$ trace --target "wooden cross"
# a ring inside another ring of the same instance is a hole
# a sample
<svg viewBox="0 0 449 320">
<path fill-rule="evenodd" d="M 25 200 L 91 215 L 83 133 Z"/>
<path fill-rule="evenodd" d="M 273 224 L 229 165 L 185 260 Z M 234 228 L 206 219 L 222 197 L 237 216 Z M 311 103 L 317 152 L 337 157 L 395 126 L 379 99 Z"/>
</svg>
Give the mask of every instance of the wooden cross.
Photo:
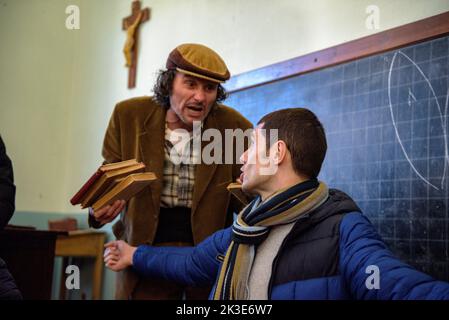
<svg viewBox="0 0 449 320">
<path fill-rule="evenodd" d="M 125 55 L 126 62 L 126 66 L 129 67 L 128 82 L 128 88 L 134 88 L 136 84 L 137 57 L 138 49 L 138 32 L 140 24 L 144 22 L 149 20 L 150 16 L 150 9 L 148 8 L 141 10 L 141 2 L 139 0 L 132 2 L 132 14 L 129 16 L 123 19 L 122 26 L 123 30 L 127 31 L 127 37 L 125 45 L 123 50 Z"/>
</svg>

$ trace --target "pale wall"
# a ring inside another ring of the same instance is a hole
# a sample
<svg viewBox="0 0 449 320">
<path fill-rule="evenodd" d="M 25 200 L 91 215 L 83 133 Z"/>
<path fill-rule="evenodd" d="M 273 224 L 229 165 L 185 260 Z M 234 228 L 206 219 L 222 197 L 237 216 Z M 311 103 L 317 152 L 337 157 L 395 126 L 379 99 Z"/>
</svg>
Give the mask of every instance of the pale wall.
<svg viewBox="0 0 449 320">
<path fill-rule="evenodd" d="M 81 209 L 69 205 L 68 199 L 101 163 L 101 145 L 109 117 L 116 102 L 129 97 L 150 94 L 156 71 L 164 66 L 166 57 L 171 49 L 181 42 L 200 42 L 213 48 L 223 56 L 233 74 L 242 72 L 298 56 L 431 16 L 449 10 L 449 0 L 418 1 L 392 0 L 375 1 L 361 0 L 334 1 L 256 0 L 144 0 L 142 5 L 151 7 L 151 20 L 141 27 L 137 83 L 137 89 L 127 90 L 127 77 L 122 50 L 126 34 L 121 29 L 121 19 L 130 14 L 130 0 L 0 0 L 0 131 L 14 164 L 17 193 L 17 213 L 14 221 L 23 225 L 29 221 L 41 228 L 56 214 L 81 213 Z M 65 26 L 65 7 L 71 4 L 79 5 L 81 15 L 81 30 L 67 30 Z M 365 7 L 374 3 L 380 8 L 380 30 L 372 31 L 365 28 Z M 113 298 L 113 274 L 108 272 L 105 279 L 104 298 Z"/>
<path fill-rule="evenodd" d="M 145 0 L 142 5 L 151 7 L 151 18 L 141 29 L 141 44 L 138 66 L 137 89 L 126 90 L 127 71 L 124 67 L 122 49 L 126 35 L 121 29 L 121 19 L 130 13 L 130 1 L 114 0 L 0 0 L 0 103 L 0 132 L 4 137 L 16 171 L 17 195 L 17 209 L 24 211 L 51 212 L 67 212 L 80 211 L 68 205 L 68 198 L 101 162 L 100 150 L 105 128 L 115 102 L 128 97 L 150 94 L 156 71 L 164 65 L 167 54 L 176 45 L 183 42 L 200 42 L 212 47 L 224 57 L 232 73 L 236 74 L 374 33 L 365 27 L 365 7 L 375 3 L 380 9 L 380 31 L 440 13 L 449 10 L 449 0 L 419 1 L 391 1 L 349 0 L 345 1 L 243 0 Z M 65 26 L 65 7 L 70 4 L 79 5 L 81 15 L 81 30 L 67 30 Z"/>
</svg>

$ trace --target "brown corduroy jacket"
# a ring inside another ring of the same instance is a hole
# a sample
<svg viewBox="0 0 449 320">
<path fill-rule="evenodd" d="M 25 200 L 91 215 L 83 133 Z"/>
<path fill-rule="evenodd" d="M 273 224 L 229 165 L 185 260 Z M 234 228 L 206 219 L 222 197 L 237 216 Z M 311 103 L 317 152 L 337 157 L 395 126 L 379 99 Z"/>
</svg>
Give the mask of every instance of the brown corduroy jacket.
<svg viewBox="0 0 449 320">
<path fill-rule="evenodd" d="M 152 244 L 155 236 L 158 223 L 164 160 L 165 115 L 166 109 L 157 104 L 151 97 L 138 97 L 118 103 L 113 113 L 105 135 L 102 153 L 106 163 L 116 162 L 135 158 L 146 165 L 146 171 L 153 172 L 157 175 L 157 180 L 129 201 L 125 212 L 112 228 L 116 237 L 127 242 L 131 245 Z M 241 206 L 232 198 L 225 187 L 239 177 L 241 165 L 236 162 L 236 147 L 234 142 L 233 147 L 233 164 L 198 164 L 195 171 L 195 181 L 191 214 L 191 221 L 194 243 L 197 244 L 216 231 L 225 227 L 232 222 L 232 213 L 240 210 Z M 225 152 L 232 152 L 225 149 L 225 129 L 240 129 L 245 130 L 252 127 L 250 122 L 235 110 L 223 105 L 214 105 L 203 125 L 202 132 L 210 128 L 218 129 L 222 136 L 222 162 L 225 163 Z M 139 277 L 129 268 L 118 275 L 117 284 L 116 299 L 130 299 Z M 91 226 L 96 227 L 100 226 L 90 219 Z M 202 143 L 202 148 L 212 142 L 206 141 Z"/>
</svg>

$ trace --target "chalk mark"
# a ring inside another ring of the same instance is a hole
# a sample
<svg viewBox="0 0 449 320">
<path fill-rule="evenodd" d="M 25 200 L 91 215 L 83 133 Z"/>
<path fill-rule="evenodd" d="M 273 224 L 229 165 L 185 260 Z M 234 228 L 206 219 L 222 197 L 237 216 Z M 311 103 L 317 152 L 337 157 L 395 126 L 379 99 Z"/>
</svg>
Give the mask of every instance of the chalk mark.
<svg viewBox="0 0 449 320">
<path fill-rule="evenodd" d="M 445 158 L 443 170 L 443 174 L 441 180 L 441 189 L 444 189 L 444 181 L 446 176 L 447 166 L 449 159 L 449 152 L 447 142 L 446 121 L 446 117 L 448 108 L 449 96 L 449 87 L 447 92 L 445 105 L 444 107 L 444 111 L 442 112 L 440 104 L 436 96 L 434 89 L 429 80 L 425 75 L 420 67 L 409 57 L 405 54 L 399 50 L 393 56 L 390 66 L 388 77 L 388 90 L 389 106 L 394 129 L 397 138 L 403 153 L 413 170 L 418 176 L 421 179 L 430 186 L 437 190 L 441 190 L 425 178 L 417 169 L 414 165 L 407 152 L 402 142 L 396 123 L 394 116 L 392 103 L 391 96 L 391 77 L 395 60 L 398 54 L 402 55 L 404 57 L 416 67 L 419 72 L 423 77 L 428 85 L 433 95 L 436 102 L 442 126 L 444 141 L 444 146 Z M 415 97 L 409 87 L 408 103 L 411 107 L 411 98 L 417 101 Z"/>
<path fill-rule="evenodd" d="M 416 98 L 411 91 L 409 87 L 408 92 L 409 90 L 408 99 L 408 104 L 410 108 L 412 103 L 411 98 L 412 98 L 414 103 L 415 102 L 418 100 Z"/>
</svg>

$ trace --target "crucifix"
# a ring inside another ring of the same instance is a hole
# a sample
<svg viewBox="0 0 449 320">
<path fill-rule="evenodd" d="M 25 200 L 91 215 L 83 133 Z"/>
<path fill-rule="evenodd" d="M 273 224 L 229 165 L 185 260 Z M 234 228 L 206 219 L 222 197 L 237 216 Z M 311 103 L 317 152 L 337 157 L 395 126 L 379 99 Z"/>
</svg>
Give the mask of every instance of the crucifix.
<svg viewBox="0 0 449 320">
<path fill-rule="evenodd" d="M 134 88 L 136 84 L 137 57 L 138 49 L 138 32 L 140 24 L 144 22 L 149 20 L 150 16 L 150 8 L 141 9 L 141 2 L 138 0 L 132 2 L 132 14 L 129 16 L 123 19 L 122 26 L 123 30 L 127 31 L 127 36 L 125 45 L 123 49 L 125 56 L 126 61 L 126 65 L 129 69 L 128 78 L 128 88 Z"/>
</svg>

